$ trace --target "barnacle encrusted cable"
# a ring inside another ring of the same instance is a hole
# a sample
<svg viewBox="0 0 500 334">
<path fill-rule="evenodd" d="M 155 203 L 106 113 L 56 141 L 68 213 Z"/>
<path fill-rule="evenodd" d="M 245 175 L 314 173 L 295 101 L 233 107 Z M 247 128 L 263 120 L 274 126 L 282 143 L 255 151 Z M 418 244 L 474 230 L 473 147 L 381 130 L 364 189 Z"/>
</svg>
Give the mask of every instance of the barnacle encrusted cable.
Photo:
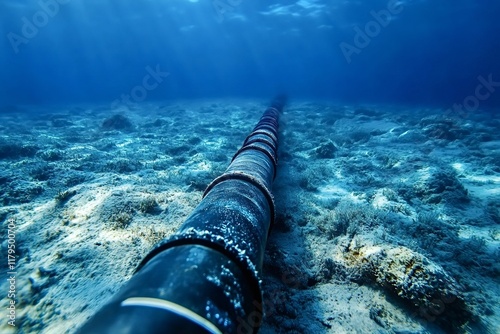
<svg viewBox="0 0 500 334">
<path fill-rule="evenodd" d="M 207 187 L 202 200 L 175 235 L 161 243 L 147 255 L 140 265 L 136 273 L 115 296 L 80 329 L 78 333 L 250 333 L 258 331 L 263 318 L 262 297 L 260 278 L 267 238 L 274 220 L 275 210 L 271 189 L 277 168 L 278 133 L 279 117 L 285 103 L 285 98 L 281 96 L 276 98 L 266 110 L 258 123 L 234 156 L 227 170 Z"/>
</svg>

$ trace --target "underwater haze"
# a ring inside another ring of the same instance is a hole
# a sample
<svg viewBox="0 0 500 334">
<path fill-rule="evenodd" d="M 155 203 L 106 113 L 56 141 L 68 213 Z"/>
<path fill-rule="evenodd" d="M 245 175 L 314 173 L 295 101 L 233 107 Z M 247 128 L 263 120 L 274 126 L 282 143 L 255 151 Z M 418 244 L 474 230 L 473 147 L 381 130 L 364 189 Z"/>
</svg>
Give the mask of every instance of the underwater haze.
<svg viewBox="0 0 500 334">
<path fill-rule="evenodd" d="M 179 272 L 201 278 L 200 283 L 224 292 L 220 307 L 212 302 L 189 304 L 196 299 L 184 295 L 163 305 L 180 302 L 180 310 L 216 333 L 258 331 L 262 334 L 412 333 L 417 334 L 500 334 L 500 0 L 153 0 L 0 0 L 0 334 L 74 334 L 97 313 L 130 281 L 149 287 L 142 274 L 156 280 L 147 265 L 135 274 L 140 263 L 158 244 L 193 237 L 207 238 L 202 244 L 232 255 L 226 265 L 206 267 L 224 278 L 198 270 L 205 265 L 164 265 L 165 275 L 181 280 Z M 242 187 L 237 196 L 227 190 L 227 203 L 216 203 L 209 194 L 234 180 Z M 240 310 L 235 320 L 226 306 L 255 305 L 257 313 Z M 230 297 L 238 289 L 259 292 L 256 300 Z M 232 268 L 243 268 L 253 277 L 248 288 Z M 244 192 L 256 210 L 243 211 L 237 203 Z M 204 224 L 185 227 L 191 216 Z M 135 305 L 160 305 L 147 298 Z M 270 203 L 271 168 L 275 172 Z M 260 208 L 275 207 L 275 216 Z M 256 224 L 253 232 L 244 221 Z"/>
<path fill-rule="evenodd" d="M 0 54 L 0 104 L 39 104 L 69 102 L 101 102 L 112 101 L 138 84 L 147 73 L 146 67 L 159 68 L 170 76 L 156 88 L 147 92 L 147 100 L 235 96 L 244 97 L 266 97 L 279 91 L 299 98 L 318 98 L 357 103 L 375 102 L 438 106 L 446 108 L 472 94 L 479 84 L 478 77 L 500 83 L 500 20 L 500 2 L 493 0 L 449 0 L 437 1 L 415 0 L 392 1 L 298 0 L 279 1 L 221 0 L 110 1 L 88 0 L 1 0 L 0 5 L 0 33 L 3 37 Z M 481 107 L 498 106 L 500 94 L 495 94 L 481 102 Z"/>
</svg>

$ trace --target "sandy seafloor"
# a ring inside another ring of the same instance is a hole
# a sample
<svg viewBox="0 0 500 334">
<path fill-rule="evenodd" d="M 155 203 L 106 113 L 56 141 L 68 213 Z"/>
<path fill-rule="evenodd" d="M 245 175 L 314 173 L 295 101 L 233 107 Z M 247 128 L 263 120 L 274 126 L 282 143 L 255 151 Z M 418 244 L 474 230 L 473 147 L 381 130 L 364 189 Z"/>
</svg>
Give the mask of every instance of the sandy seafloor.
<svg viewBox="0 0 500 334">
<path fill-rule="evenodd" d="M 500 333 L 500 149 L 500 117 L 478 111 L 465 118 L 444 114 L 442 110 L 379 106 L 346 106 L 330 103 L 291 101 L 282 116 L 279 171 L 274 187 L 278 219 L 268 243 L 263 278 L 267 312 L 261 333 Z M 211 180 L 222 173 L 265 109 L 266 100 L 202 100 L 144 104 L 110 111 L 108 106 L 62 106 L 51 108 L 10 107 L 0 115 L 0 166 L 2 241 L 1 319 L 0 333 L 71 333 L 105 303 L 133 273 L 137 265 L 154 244 L 173 233 L 200 201 L 203 190 Z M 16 274 L 16 330 L 7 325 L 7 225 L 10 220 L 16 224 Z"/>
</svg>

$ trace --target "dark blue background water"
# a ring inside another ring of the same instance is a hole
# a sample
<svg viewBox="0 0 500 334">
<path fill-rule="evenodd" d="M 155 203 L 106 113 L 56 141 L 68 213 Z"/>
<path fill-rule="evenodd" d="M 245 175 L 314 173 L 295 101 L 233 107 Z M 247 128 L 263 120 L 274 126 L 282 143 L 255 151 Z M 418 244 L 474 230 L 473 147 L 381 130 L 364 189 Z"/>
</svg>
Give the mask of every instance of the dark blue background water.
<svg viewBox="0 0 500 334">
<path fill-rule="evenodd" d="M 479 75 L 500 82 L 500 0 L 481 0 L 402 1 L 397 3 L 398 14 L 391 14 L 391 21 L 384 27 L 376 22 L 372 12 L 387 9 L 389 1 L 316 1 L 310 0 L 274 2 L 266 0 L 115 0 L 61 0 L 58 9 L 53 5 L 56 0 L 44 0 L 52 6 L 43 6 L 40 1 L 1 0 L 0 5 L 0 34 L 2 38 L 0 56 L 0 105 L 113 101 L 142 83 L 149 66 L 170 73 L 157 88 L 147 91 L 147 100 L 200 97 L 269 97 L 277 91 L 285 91 L 293 97 L 334 99 L 346 103 L 378 102 L 441 106 L 446 107 L 474 94 Z M 339 45 L 343 42 L 355 46 L 355 26 L 364 30 L 367 24 L 374 29 L 367 43 L 347 61 Z M 481 103 L 481 107 L 496 106 L 500 103 L 500 86 Z M 38 30 L 29 30 L 24 43 L 18 44 L 27 21 Z M 224 15 L 217 11 L 214 4 L 226 9 Z"/>
</svg>

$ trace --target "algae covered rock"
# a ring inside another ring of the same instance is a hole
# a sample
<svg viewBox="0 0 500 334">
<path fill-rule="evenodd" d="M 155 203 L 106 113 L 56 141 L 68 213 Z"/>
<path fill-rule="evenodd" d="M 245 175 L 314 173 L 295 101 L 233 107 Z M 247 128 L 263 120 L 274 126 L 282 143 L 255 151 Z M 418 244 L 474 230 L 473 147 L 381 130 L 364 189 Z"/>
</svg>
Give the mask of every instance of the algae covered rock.
<svg viewBox="0 0 500 334">
<path fill-rule="evenodd" d="M 39 149 L 38 147 L 31 145 L 23 145 L 16 143 L 9 142 L 5 143 L 0 141 L 0 160 L 9 159 L 31 158 L 35 156 Z"/>
<path fill-rule="evenodd" d="M 435 322 L 446 330 L 452 331 L 462 326 L 471 319 L 471 313 L 468 309 L 460 286 L 442 267 L 420 254 L 405 247 L 389 245 L 367 245 L 359 246 L 354 247 L 346 254 L 346 258 L 351 265 L 362 266 L 364 273 L 381 286 L 395 294 L 402 299 L 410 303 L 415 309 L 414 315 L 430 322 Z"/>
<path fill-rule="evenodd" d="M 334 158 L 334 155 L 337 149 L 335 145 L 332 141 L 329 140 L 325 142 L 320 144 L 320 146 L 315 149 L 316 154 L 317 158 L 322 159 L 329 159 Z"/>
<path fill-rule="evenodd" d="M 104 120 L 102 124 L 102 128 L 106 130 L 116 130 L 127 131 L 132 130 L 133 126 L 130 120 L 126 117 L 122 115 L 118 114 L 113 116 L 112 116 Z"/>
<path fill-rule="evenodd" d="M 405 247 L 400 247 L 388 248 L 370 256 L 373 266 L 373 273 L 378 283 L 396 292 L 398 296 L 410 301 L 416 306 L 424 306 L 434 313 L 439 313 L 444 304 L 449 304 L 455 302 L 461 302 L 461 294 L 459 286 L 456 281 L 445 272 L 443 268 L 432 262 L 424 256 Z"/>
<path fill-rule="evenodd" d="M 426 167 L 419 170 L 416 176 L 408 184 L 401 184 L 398 190 L 399 194 L 408 202 L 412 202 L 416 198 L 428 204 L 439 204 L 437 203 L 450 204 L 456 206 L 460 206 L 470 202 L 468 191 L 462 184 L 458 178 L 455 171 L 447 169 L 437 168 L 430 168 Z"/>
<path fill-rule="evenodd" d="M 444 118 L 436 116 L 432 116 L 421 119 L 420 125 L 424 134 L 430 138 L 443 140 L 448 141 L 453 141 L 459 139 L 463 139 L 471 133 L 470 129 L 454 119 L 448 118 Z"/>
</svg>

